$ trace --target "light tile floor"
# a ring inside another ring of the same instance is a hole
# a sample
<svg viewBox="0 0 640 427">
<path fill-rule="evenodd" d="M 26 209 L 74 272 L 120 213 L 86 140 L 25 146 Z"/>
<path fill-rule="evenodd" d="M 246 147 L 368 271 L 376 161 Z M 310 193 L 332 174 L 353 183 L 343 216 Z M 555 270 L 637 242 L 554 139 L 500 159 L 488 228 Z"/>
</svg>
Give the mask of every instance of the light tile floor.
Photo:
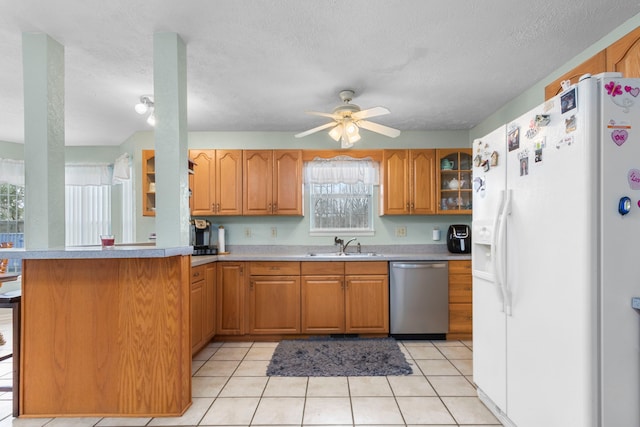
<svg viewBox="0 0 640 427">
<path fill-rule="evenodd" d="M 0 426 L 47 427 L 222 426 L 369 426 L 500 426 L 499 422 L 477 398 L 472 380 L 471 341 L 399 341 L 400 346 L 414 371 L 412 375 L 381 377 L 267 377 L 265 371 L 277 343 L 248 342 L 234 343 L 212 343 L 195 356 L 192 364 L 193 380 L 193 404 L 183 416 L 174 418 L 81 418 L 14 419 L 11 415 L 11 392 L 0 395 Z M 10 383 L 10 361 L 0 363 L 0 383 Z M 2 326 L 0 312 L 0 331 L 7 331 Z"/>
</svg>

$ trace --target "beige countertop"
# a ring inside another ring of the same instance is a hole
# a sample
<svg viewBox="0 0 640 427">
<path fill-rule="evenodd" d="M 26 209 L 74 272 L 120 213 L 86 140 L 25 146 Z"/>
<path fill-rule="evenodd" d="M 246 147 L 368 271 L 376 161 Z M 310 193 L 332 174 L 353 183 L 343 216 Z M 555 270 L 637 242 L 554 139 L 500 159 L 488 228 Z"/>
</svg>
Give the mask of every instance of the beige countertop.
<svg viewBox="0 0 640 427">
<path fill-rule="evenodd" d="M 229 254 L 196 256 L 192 256 L 192 267 L 216 261 L 345 261 L 431 261 L 454 260 L 471 260 L 471 254 L 455 254 L 449 253 L 444 245 L 395 245 L 363 246 L 362 253 L 375 253 L 375 256 L 364 256 L 356 254 L 349 250 L 349 255 L 340 255 L 336 253 L 336 247 L 332 246 L 311 247 L 305 246 L 266 245 L 262 246 L 229 248 Z M 310 253 L 321 254 L 321 256 L 311 256 Z"/>
</svg>

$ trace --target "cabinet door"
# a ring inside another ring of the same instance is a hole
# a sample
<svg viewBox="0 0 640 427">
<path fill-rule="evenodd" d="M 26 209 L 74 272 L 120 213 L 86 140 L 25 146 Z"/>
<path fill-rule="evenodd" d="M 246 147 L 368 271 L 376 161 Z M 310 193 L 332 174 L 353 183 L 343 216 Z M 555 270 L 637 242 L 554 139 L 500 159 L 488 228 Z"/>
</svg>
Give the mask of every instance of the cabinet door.
<svg viewBox="0 0 640 427">
<path fill-rule="evenodd" d="M 408 150 L 383 150 L 383 165 L 382 200 L 382 213 L 390 215 L 404 215 L 409 214 L 410 203 L 409 194 L 410 181 L 409 176 L 409 169 L 410 167 Z"/>
<path fill-rule="evenodd" d="M 191 214 L 195 216 L 206 216 L 215 215 L 216 211 L 215 184 L 215 169 L 216 163 L 215 154 L 215 150 L 189 150 L 190 159 L 194 162 L 192 179 L 191 180 L 191 189 L 192 193 L 190 202 L 191 208 Z"/>
<path fill-rule="evenodd" d="M 302 276 L 302 333 L 343 333 L 345 329 L 344 288 L 344 276 L 340 275 L 334 276 Z"/>
<path fill-rule="evenodd" d="M 389 310 L 388 277 L 385 275 L 363 275 L 361 276 L 345 276 L 345 310 L 346 320 L 345 331 L 349 333 L 389 333 Z"/>
<path fill-rule="evenodd" d="M 275 150 L 273 159 L 274 163 L 273 170 L 273 213 L 277 215 L 302 215 L 302 154 L 301 150 Z"/>
<path fill-rule="evenodd" d="M 201 348 L 203 341 L 203 329 L 202 327 L 203 323 L 202 319 L 203 309 L 204 280 L 199 281 L 191 284 L 191 342 L 192 354 L 195 354 Z"/>
<path fill-rule="evenodd" d="M 207 343 L 214 337 L 215 333 L 216 307 L 216 263 L 205 264 L 205 276 L 203 298 L 202 323 L 203 327 L 203 337 L 205 342 Z"/>
<path fill-rule="evenodd" d="M 472 166 L 471 149 L 463 148 L 458 149 L 436 149 L 436 167 L 438 172 L 436 173 L 437 209 L 438 214 L 472 214 Z"/>
<path fill-rule="evenodd" d="M 249 286 L 249 334 L 289 334 L 300 333 L 300 276 L 251 276 Z"/>
<path fill-rule="evenodd" d="M 640 26 L 614 43 L 606 49 L 606 53 L 607 71 L 621 72 L 624 78 L 636 78 L 640 77 Z"/>
<path fill-rule="evenodd" d="M 216 215 L 242 215 L 242 182 L 243 178 L 242 171 L 242 150 L 216 150 L 215 190 L 217 207 Z"/>
<path fill-rule="evenodd" d="M 272 150 L 244 150 L 243 153 L 243 215 L 269 215 L 272 213 L 273 187 L 272 179 L 273 173 L 273 154 Z"/>
<path fill-rule="evenodd" d="M 219 335 L 244 335 L 244 320 L 245 316 L 244 309 L 245 294 L 244 289 L 244 277 L 243 273 L 244 267 L 243 263 L 226 262 L 222 262 L 217 265 L 217 293 L 216 303 L 217 307 L 216 312 L 217 319 L 216 324 L 216 333 Z"/>
<path fill-rule="evenodd" d="M 412 214 L 436 214 L 435 175 L 435 150 L 431 149 L 423 150 L 410 150 L 410 157 L 411 181 L 411 195 L 410 210 Z"/>
<path fill-rule="evenodd" d="M 447 339 L 471 339 L 472 335 L 472 271 L 470 260 L 451 260 L 449 263 L 449 331 L 447 335 Z"/>
</svg>

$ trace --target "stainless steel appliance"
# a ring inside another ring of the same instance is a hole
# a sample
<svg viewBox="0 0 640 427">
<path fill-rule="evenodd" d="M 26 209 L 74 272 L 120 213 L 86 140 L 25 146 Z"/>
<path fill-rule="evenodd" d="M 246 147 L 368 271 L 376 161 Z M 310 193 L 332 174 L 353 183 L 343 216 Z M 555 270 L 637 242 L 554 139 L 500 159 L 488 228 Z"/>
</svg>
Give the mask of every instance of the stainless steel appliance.
<svg viewBox="0 0 640 427">
<path fill-rule="evenodd" d="M 448 291 L 448 264 L 445 260 L 437 262 L 390 262 L 390 334 L 398 338 L 439 339 L 445 339 L 449 326 Z"/>
<path fill-rule="evenodd" d="M 193 246 L 193 255 L 213 255 L 217 254 L 217 249 L 212 246 L 211 237 L 211 224 L 208 220 L 200 219 L 191 219 L 191 246 Z"/>
<path fill-rule="evenodd" d="M 451 225 L 448 230 L 447 237 L 447 244 L 448 250 L 452 253 L 471 253 L 471 228 L 467 225 Z"/>
</svg>

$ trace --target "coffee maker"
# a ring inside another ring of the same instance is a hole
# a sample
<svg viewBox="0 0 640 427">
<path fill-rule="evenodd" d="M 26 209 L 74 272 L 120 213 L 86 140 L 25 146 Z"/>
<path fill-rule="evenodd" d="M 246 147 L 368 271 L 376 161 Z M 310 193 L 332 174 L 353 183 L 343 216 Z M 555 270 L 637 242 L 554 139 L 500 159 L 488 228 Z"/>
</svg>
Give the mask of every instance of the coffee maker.
<svg viewBox="0 0 640 427">
<path fill-rule="evenodd" d="M 211 243 L 211 224 L 208 220 L 202 219 L 191 219 L 191 246 L 193 246 L 193 255 L 217 255 L 217 248 L 213 247 Z"/>
</svg>

